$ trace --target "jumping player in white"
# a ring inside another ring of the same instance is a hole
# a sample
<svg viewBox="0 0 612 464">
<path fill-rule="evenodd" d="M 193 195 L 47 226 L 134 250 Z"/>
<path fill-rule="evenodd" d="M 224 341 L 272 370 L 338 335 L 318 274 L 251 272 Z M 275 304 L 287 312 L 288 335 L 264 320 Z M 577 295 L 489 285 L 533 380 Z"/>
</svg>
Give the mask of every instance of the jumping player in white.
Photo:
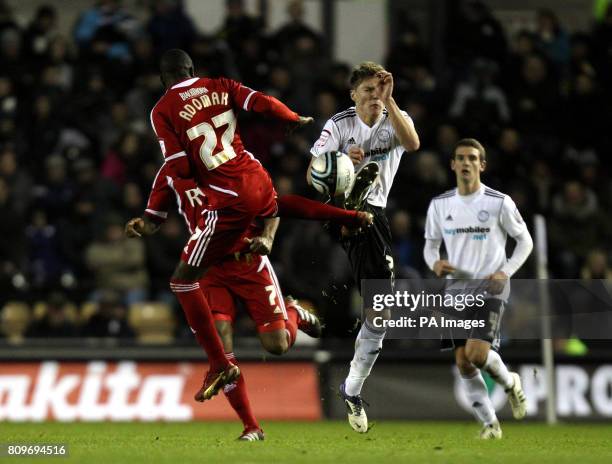
<svg viewBox="0 0 612 464">
<path fill-rule="evenodd" d="M 492 189 L 481 183 L 480 176 L 486 167 L 486 153 L 484 148 L 476 139 L 463 139 L 456 144 L 450 168 L 456 173 L 457 188 L 443 193 L 431 201 L 426 220 L 424 257 L 428 266 L 439 277 L 489 280 L 487 287 L 489 296 L 478 313 L 485 316 L 485 328 L 475 328 L 467 340 L 452 339 L 456 363 L 475 414 L 483 426 L 479 437 L 483 439 L 497 439 L 502 437 L 502 432 L 480 370 L 488 372 L 495 381 L 505 389 L 515 419 L 522 419 L 526 412 L 526 400 L 519 375 L 509 371 L 498 353 L 500 322 L 510 289 L 509 278 L 522 266 L 533 248 L 532 238 L 513 200 L 508 196 Z M 517 242 L 510 260 L 506 256 L 505 247 L 508 234 Z M 449 260 L 441 259 L 439 249 L 443 240 Z"/>
<path fill-rule="evenodd" d="M 327 152 L 340 151 L 348 154 L 358 171 L 354 187 L 349 198 L 352 208 L 371 212 L 374 217 L 373 225 L 359 234 L 343 235 L 342 244 L 348 255 L 356 282 L 359 286 L 362 279 L 387 279 L 392 288 L 394 275 L 390 228 L 384 211 L 389 193 L 403 153 L 415 151 L 419 148 L 420 141 L 411 118 L 399 108 L 393 97 L 393 76 L 380 65 L 365 61 L 353 69 L 350 79 L 351 91 L 350 95 L 356 106 L 337 114 L 327 121 L 320 136 L 311 149 L 313 159 Z M 385 332 L 378 329 L 366 318 L 360 329 L 355 345 L 355 352 L 347 378 L 340 387 L 340 393 L 347 407 L 349 424 L 356 432 L 365 433 L 369 428 L 361 397 L 361 389 L 380 352 Z M 371 185 L 360 185 L 360 173 L 374 163 L 378 164 L 377 169 L 380 173 L 377 181 L 362 202 L 358 197 L 366 195 L 366 189 Z M 311 182 L 310 168 L 307 179 Z"/>
</svg>

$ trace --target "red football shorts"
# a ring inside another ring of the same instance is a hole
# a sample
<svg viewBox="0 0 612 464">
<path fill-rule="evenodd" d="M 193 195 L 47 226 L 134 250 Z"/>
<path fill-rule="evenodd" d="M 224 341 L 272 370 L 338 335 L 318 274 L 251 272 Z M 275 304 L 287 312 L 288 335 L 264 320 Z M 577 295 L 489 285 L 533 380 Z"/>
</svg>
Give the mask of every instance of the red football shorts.
<svg viewBox="0 0 612 464">
<path fill-rule="evenodd" d="M 248 314 L 256 324 L 258 332 L 268 332 L 284 328 L 287 317 L 284 301 L 278 281 L 270 262 L 267 256 L 254 255 L 241 255 L 239 259 L 228 258 L 221 263 L 210 268 L 204 278 L 200 280 L 200 285 L 207 299 L 215 319 L 233 322 L 236 316 L 236 306 L 235 299 L 241 300 Z"/>
<path fill-rule="evenodd" d="M 184 248 L 181 258 L 183 262 L 196 267 L 208 267 L 218 263 L 232 253 L 246 249 L 247 244 L 242 241 L 248 229 L 256 217 L 270 217 L 277 213 L 276 193 L 270 178 L 266 171 L 262 169 L 244 176 L 243 191 L 237 192 L 210 185 L 202 188 L 206 198 L 206 203 L 195 231 Z"/>
</svg>

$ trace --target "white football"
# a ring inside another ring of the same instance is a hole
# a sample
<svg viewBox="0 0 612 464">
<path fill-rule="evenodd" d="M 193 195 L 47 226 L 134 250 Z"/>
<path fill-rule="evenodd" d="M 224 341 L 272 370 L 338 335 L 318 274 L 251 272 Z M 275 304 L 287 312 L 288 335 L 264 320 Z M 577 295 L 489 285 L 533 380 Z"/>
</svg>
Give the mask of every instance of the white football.
<svg viewBox="0 0 612 464">
<path fill-rule="evenodd" d="M 312 185 L 318 192 L 331 197 L 345 195 L 349 193 L 353 185 L 355 178 L 355 173 L 353 164 L 348 155 L 335 151 L 323 153 L 314 159 L 311 166 L 311 171 Z"/>
</svg>

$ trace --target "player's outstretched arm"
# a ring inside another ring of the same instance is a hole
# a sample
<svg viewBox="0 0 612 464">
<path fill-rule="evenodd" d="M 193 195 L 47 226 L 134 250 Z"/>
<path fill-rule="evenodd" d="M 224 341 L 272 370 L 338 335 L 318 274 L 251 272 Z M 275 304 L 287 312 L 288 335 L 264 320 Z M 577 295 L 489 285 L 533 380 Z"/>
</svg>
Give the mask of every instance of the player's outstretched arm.
<svg viewBox="0 0 612 464">
<path fill-rule="evenodd" d="M 384 71 L 377 74 L 378 79 L 379 77 L 378 89 L 380 97 L 388 112 L 391 123 L 398 139 L 403 147 L 408 151 L 416 151 L 420 146 L 420 140 L 412 121 L 405 118 L 392 95 L 393 89 L 393 77 L 391 73 Z"/>
<path fill-rule="evenodd" d="M 296 129 L 313 122 L 314 118 L 307 116 L 301 116 L 287 107 L 284 103 L 272 96 L 257 92 L 253 98 L 254 102 L 251 108 L 254 111 L 266 114 L 287 122 L 287 133 L 291 133 Z"/>
<path fill-rule="evenodd" d="M 138 217 L 130 219 L 126 224 L 125 229 L 125 233 L 128 238 L 142 237 L 144 235 L 152 235 L 159 230 L 159 225 L 154 223 L 146 217 Z"/>
</svg>

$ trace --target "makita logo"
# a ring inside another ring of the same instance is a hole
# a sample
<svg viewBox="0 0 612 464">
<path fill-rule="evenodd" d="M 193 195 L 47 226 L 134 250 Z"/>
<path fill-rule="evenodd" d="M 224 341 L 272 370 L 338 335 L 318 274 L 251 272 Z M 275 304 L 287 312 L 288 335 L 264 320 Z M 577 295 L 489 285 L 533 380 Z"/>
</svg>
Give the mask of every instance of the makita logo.
<svg viewBox="0 0 612 464">
<path fill-rule="evenodd" d="M 179 95 L 183 101 L 187 100 L 191 98 L 197 97 L 208 92 L 208 90 L 204 87 L 198 87 L 194 88 L 191 88 L 184 92 L 180 92 Z"/>
<path fill-rule="evenodd" d="M 453 228 L 455 229 L 444 228 L 444 233 L 448 235 L 454 235 L 466 233 L 472 233 L 481 234 L 490 232 L 490 228 L 486 227 L 472 226 L 462 228 Z"/>
<path fill-rule="evenodd" d="M 109 368 L 105 362 L 91 362 L 84 366 L 72 366 L 55 362 L 43 362 L 33 375 L 22 374 L 0 375 L 0 420 L 41 421 L 51 418 L 62 421 L 83 420 L 90 421 L 113 420 L 190 420 L 193 416 L 192 406 L 184 402 L 183 397 L 186 376 L 178 372 L 164 375 L 143 372 L 134 362 L 121 362 Z"/>
</svg>

